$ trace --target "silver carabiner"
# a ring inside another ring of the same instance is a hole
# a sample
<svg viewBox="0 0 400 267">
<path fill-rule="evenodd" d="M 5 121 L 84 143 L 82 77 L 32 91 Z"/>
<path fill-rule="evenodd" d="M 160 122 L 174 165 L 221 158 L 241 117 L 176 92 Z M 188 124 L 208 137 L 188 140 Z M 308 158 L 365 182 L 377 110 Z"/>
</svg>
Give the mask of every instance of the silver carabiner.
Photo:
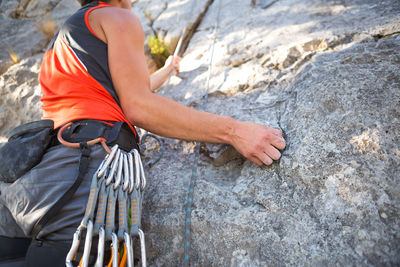
<svg viewBox="0 0 400 267">
<path fill-rule="evenodd" d="M 130 236 L 126 231 L 124 234 L 124 241 L 126 246 L 127 256 L 127 261 L 128 267 L 134 267 L 134 254 L 133 250 L 132 241 Z"/>
<path fill-rule="evenodd" d="M 105 242 L 105 232 L 104 227 L 101 227 L 99 230 L 98 250 L 97 258 L 96 260 L 95 267 L 103 267 L 104 256 Z"/>
<path fill-rule="evenodd" d="M 137 174 L 139 171 L 140 182 L 141 190 L 144 190 L 146 186 L 146 180 L 143 165 L 141 159 L 140 153 L 136 150 L 134 150 L 136 166 L 137 166 Z M 137 188 L 139 188 L 138 186 Z"/>
<path fill-rule="evenodd" d="M 106 185 L 108 186 L 112 181 L 115 173 L 118 166 L 120 154 L 121 154 L 121 150 L 119 149 L 118 149 L 115 156 L 114 161 L 112 163 L 111 170 L 106 180 Z"/>
<path fill-rule="evenodd" d="M 87 229 L 84 247 L 84 252 L 82 258 L 82 263 L 81 267 L 87 267 L 89 263 L 89 258 L 91 249 L 93 233 L 93 222 L 90 220 L 89 220 L 87 225 Z"/>
<path fill-rule="evenodd" d="M 119 267 L 118 260 L 119 260 L 118 249 L 119 244 L 117 235 L 113 232 L 112 235 L 112 239 L 113 255 L 112 266 L 115 267 Z"/>
<path fill-rule="evenodd" d="M 140 187 L 140 170 L 139 163 L 138 163 L 140 160 L 138 156 L 139 153 L 138 152 L 135 148 L 133 151 L 134 156 L 135 172 L 135 185 L 136 189 L 139 189 Z"/>
<path fill-rule="evenodd" d="M 146 256 L 145 239 L 144 233 L 140 228 L 138 232 L 139 233 L 140 245 L 141 249 L 141 253 L 142 267 L 146 267 L 147 263 L 146 260 Z"/>
<path fill-rule="evenodd" d="M 123 161 L 124 179 L 123 187 L 123 191 L 126 191 L 128 189 L 130 181 L 130 172 L 128 162 L 128 154 L 124 153 Z"/>
<path fill-rule="evenodd" d="M 133 190 L 135 185 L 134 171 L 133 158 L 131 151 L 130 153 L 128 153 L 129 170 L 129 178 L 130 182 L 129 187 L 129 194 L 132 193 Z"/>
<path fill-rule="evenodd" d="M 138 162 L 140 162 L 141 178 L 141 189 L 143 192 L 146 187 L 147 183 L 144 170 L 142 161 L 141 160 L 140 155 L 139 154 L 140 161 Z"/>
<path fill-rule="evenodd" d="M 106 155 L 106 161 L 98 173 L 98 178 L 100 178 L 104 173 L 106 169 L 107 169 L 114 157 L 118 148 L 118 144 L 117 144 L 113 146 L 111 150 L 111 153 Z"/>
<path fill-rule="evenodd" d="M 124 154 L 121 150 L 121 153 L 119 157 L 118 168 L 117 174 L 114 185 L 113 189 L 116 190 L 119 186 L 121 184 L 122 178 L 122 173 L 124 161 Z"/>
<path fill-rule="evenodd" d="M 74 232 L 73 241 L 71 247 L 66 257 L 66 266 L 69 267 L 73 267 L 72 262 L 74 259 L 78 250 L 80 242 L 81 235 L 81 231 L 79 227 L 75 233 Z"/>
</svg>

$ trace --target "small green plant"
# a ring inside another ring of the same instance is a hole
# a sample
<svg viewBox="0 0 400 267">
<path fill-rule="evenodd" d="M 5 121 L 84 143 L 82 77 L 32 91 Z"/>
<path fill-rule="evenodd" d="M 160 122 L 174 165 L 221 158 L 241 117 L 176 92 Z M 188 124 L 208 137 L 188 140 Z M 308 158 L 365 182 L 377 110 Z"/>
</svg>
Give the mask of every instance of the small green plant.
<svg viewBox="0 0 400 267">
<path fill-rule="evenodd" d="M 148 39 L 148 45 L 151 55 L 155 62 L 158 68 L 160 68 L 164 66 L 165 62 L 169 56 L 170 55 L 169 46 L 165 41 L 163 37 L 153 36 Z"/>
</svg>

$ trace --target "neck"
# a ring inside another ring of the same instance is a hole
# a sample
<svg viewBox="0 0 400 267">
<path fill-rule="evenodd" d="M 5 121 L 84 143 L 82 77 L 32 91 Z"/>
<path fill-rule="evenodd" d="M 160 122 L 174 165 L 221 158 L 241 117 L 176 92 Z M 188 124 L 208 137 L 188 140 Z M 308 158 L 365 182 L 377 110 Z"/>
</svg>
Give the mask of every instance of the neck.
<svg viewBox="0 0 400 267">
<path fill-rule="evenodd" d="M 110 1 L 105 2 L 107 1 L 100 1 L 103 2 L 109 5 L 116 7 L 123 8 L 122 3 L 121 1 L 117 0 L 108 0 Z"/>
</svg>

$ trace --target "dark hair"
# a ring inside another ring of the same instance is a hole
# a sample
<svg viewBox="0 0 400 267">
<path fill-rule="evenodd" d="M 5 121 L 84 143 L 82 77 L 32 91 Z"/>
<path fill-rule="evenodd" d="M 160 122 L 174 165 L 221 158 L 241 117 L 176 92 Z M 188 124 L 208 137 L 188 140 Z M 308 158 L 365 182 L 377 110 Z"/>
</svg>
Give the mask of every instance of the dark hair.
<svg viewBox="0 0 400 267">
<path fill-rule="evenodd" d="M 97 2 L 99 0 L 79 0 L 79 1 L 82 7 L 83 6 L 84 6 L 88 4 L 93 2 Z M 107 2 L 110 0 L 104 0 L 101 2 Z"/>
</svg>

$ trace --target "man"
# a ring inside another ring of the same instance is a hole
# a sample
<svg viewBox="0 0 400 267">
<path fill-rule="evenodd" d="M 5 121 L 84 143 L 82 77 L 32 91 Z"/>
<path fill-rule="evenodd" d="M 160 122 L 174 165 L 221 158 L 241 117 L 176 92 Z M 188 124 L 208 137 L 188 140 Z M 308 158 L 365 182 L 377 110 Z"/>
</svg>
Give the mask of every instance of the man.
<svg viewBox="0 0 400 267">
<path fill-rule="evenodd" d="M 260 166 L 269 165 L 281 156 L 279 149 L 284 149 L 285 142 L 280 131 L 263 125 L 239 121 L 232 118 L 194 110 L 153 92 L 164 83 L 173 69 L 179 70 L 179 58 L 170 57 L 163 68 L 150 76 L 147 67 L 144 52 L 145 37 L 139 20 L 131 10 L 131 0 L 111 0 L 102 2 L 83 0 L 81 9 L 69 18 L 56 35 L 44 56 L 40 76 L 44 118 L 53 120 L 57 129 L 68 122 L 88 119 L 107 124 L 111 122 L 125 122 L 133 140 L 136 136 L 134 125 L 162 136 L 179 139 L 230 144 L 244 156 Z M 29 172 L 12 184 L 0 189 L 2 202 L 10 211 L 13 217 L 26 236 L 41 239 L 32 243 L 28 251 L 27 266 L 62 266 L 74 232 L 82 218 L 89 191 L 91 177 L 106 153 L 99 144 L 92 148 L 88 173 L 74 195 L 35 237 L 31 233 L 35 224 L 49 209 L 74 181 L 79 160 L 80 153 L 78 149 L 72 149 L 58 144 L 48 149 L 41 162 Z"/>
<path fill-rule="evenodd" d="M 280 131 L 266 126 L 245 122 L 240 122 L 231 118 L 194 110 L 179 104 L 169 99 L 151 92 L 151 88 L 155 86 L 154 78 L 150 80 L 144 53 L 144 43 L 145 37 L 139 20 L 131 10 L 131 0 L 112 0 L 107 3 L 115 8 L 102 8 L 92 11 L 89 16 L 89 22 L 95 34 L 103 41 L 108 44 L 109 64 L 113 82 L 119 97 L 124 114 L 132 124 L 162 136 L 173 138 L 218 143 L 226 143 L 231 145 L 244 156 L 260 166 L 264 164 L 269 165 L 275 160 L 279 159 L 281 154 L 278 150 L 286 147 Z"/>
</svg>

